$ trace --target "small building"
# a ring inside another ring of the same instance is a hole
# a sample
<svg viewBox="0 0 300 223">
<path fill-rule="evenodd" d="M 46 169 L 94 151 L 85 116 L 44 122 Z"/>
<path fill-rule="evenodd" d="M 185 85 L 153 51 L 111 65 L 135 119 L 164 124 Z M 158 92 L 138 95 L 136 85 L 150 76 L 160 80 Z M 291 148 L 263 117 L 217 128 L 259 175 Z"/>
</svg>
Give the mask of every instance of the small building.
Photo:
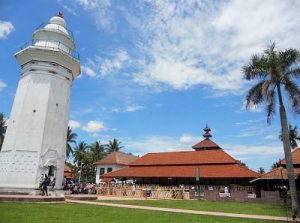
<svg viewBox="0 0 300 223">
<path fill-rule="evenodd" d="M 254 185 L 264 190 L 270 191 L 275 190 L 280 190 L 284 186 L 288 188 L 288 179 L 287 175 L 286 162 L 284 158 L 277 163 L 277 168 L 274 169 L 268 172 L 263 174 L 257 178 L 254 179 L 250 182 Z M 300 147 L 299 147 L 295 149 L 294 149 L 291 154 L 292 156 L 292 160 L 294 168 L 294 173 L 296 182 L 296 186 L 299 191 L 300 187 L 300 178 L 299 180 L 300 172 Z"/>
<path fill-rule="evenodd" d="M 250 185 L 249 181 L 260 176 L 257 172 L 251 170 L 245 166 L 241 165 L 239 161 L 233 158 L 214 142 L 211 139 L 210 129 L 206 126 L 204 136 L 205 139 L 193 146 L 194 151 L 165 152 L 157 153 L 149 153 L 134 161 L 125 168 L 104 174 L 102 178 L 116 178 L 120 180 L 125 180 L 132 179 L 138 184 L 178 185 L 182 184 L 189 185 L 228 185 L 232 184 L 243 185 Z"/>
<path fill-rule="evenodd" d="M 102 175 L 108 173 L 128 167 L 129 164 L 137 160 L 139 157 L 132 155 L 126 154 L 122 152 L 112 152 L 104 158 L 100 160 L 95 163 L 96 167 L 96 183 L 100 183 L 102 179 Z"/>
</svg>

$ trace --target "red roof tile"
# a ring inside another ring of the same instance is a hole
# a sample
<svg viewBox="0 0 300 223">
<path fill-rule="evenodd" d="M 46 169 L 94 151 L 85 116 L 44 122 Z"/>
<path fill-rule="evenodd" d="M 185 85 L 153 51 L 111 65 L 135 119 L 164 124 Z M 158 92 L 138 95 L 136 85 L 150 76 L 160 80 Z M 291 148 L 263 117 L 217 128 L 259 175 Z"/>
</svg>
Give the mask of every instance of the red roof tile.
<svg viewBox="0 0 300 223">
<path fill-rule="evenodd" d="M 65 164 L 64 165 L 64 172 L 71 172 L 71 169 L 69 165 Z"/>
<path fill-rule="evenodd" d="M 284 167 L 281 171 L 280 168 L 278 168 L 271 170 L 271 171 L 261 175 L 261 176 L 251 181 L 251 183 L 252 183 L 259 180 L 263 180 L 278 179 L 288 179 L 287 175 L 287 171 Z M 295 177 L 298 177 L 300 173 L 300 168 L 294 168 L 294 173 Z"/>
<path fill-rule="evenodd" d="M 133 162 L 139 158 L 139 157 L 131 155 L 126 154 L 121 152 L 112 152 L 112 153 L 108 155 L 104 158 L 96 162 L 95 164 L 101 165 L 104 164 L 114 164 L 123 165 L 127 165 Z"/>
<path fill-rule="evenodd" d="M 215 150 L 207 150 L 191 151 L 171 152 L 153 153 L 149 153 L 138 159 L 134 162 L 129 165 L 131 166 L 142 166 L 165 165 L 184 165 L 207 164 L 211 164 L 232 163 L 237 163 L 237 161 L 221 149 Z"/>
<path fill-rule="evenodd" d="M 72 178 L 74 178 L 74 174 L 71 169 L 69 165 L 65 164 L 64 165 L 64 177 L 69 178 L 67 179 Z"/>
<path fill-rule="evenodd" d="M 292 151 L 292 160 L 294 165 L 300 164 L 300 147 L 297 148 Z M 285 165 L 286 165 L 285 159 L 284 159 L 280 161 L 280 164 Z"/>
<path fill-rule="evenodd" d="M 110 177 L 108 178 L 115 177 L 120 177 L 135 178 L 142 177 L 165 178 L 169 177 L 178 178 L 195 178 L 195 172 L 197 167 L 201 168 L 200 169 L 200 177 L 207 178 L 253 178 L 258 177 L 259 174 L 251 170 L 244 166 L 237 164 L 223 164 L 219 165 L 204 165 L 196 166 L 198 165 L 180 166 L 145 166 L 143 167 L 139 166 L 129 167 L 125 168 L 102 175 L 103 178 Z"/>
<path fill-rule="evenodd" d="M 208 138 L 205 139 L 198 143 L 192 146 L 192 148 L 196 150 L 203 149 L 215 149 L 219 148 L 220 150 L 220 147 L 218 145 Z"/>
</svg>

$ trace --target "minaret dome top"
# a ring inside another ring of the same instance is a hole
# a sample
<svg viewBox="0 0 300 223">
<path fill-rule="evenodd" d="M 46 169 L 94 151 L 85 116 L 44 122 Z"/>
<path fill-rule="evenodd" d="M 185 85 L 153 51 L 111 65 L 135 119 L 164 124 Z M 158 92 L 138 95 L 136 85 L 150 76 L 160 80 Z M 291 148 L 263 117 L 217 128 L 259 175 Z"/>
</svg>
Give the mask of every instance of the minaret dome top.
<svg viewBox="0 0 300 223">
<path fill-rule="evenodd" d="M 61 26 L 65 28 L 66 28 L 66 23 L 62 15 L 62 13 L 58 12 L 60 13 L 58 13 L 50 19 L 49 23 L 52 24 L 60 25 Z"/>
</svg>

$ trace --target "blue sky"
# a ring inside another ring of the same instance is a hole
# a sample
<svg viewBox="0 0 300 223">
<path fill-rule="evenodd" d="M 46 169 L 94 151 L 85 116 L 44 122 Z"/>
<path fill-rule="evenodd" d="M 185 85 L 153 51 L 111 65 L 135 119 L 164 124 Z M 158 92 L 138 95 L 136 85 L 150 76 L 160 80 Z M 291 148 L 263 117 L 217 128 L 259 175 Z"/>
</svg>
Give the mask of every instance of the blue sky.
<svg viewBox="0 0 300 223">
<path fill-rule="evenodd" d="M 263 166 L 267 171 L 273 163 L 283 156 L 281 141 L 277 140 L 280 129 L 278 114 L 274 118 L 271 125 L 267 125 L 264 107 L 248 110 L 244 109 L 245 92 L 252 85 L 243 81 L 241 67 L 247 63 L 252 54 L 262 52 L 272 41 L 276 41 L 279 49 L 292 48 L 300 49 L 299 37 L 300 33 L 299 1 L 256 0 L 246 1 L 147 1 L 73 0 L 44 0 L 20 1 L 14 0 L 8 1 L 0 0 L 0 109 L 8 118 L 19 78 L 20 69 L 14 55 L 24 43 L 31 40 L 32 33 L 41 23 L 46 22 L 58 11 L 62 12 L 69 28 L 74 33 L 77 49 L 80 54 L 82 75 L 74 81 L 71 99 L 70 124 L 81 139 L 89 143 L 98 140 L 104 143 L 114 138 L 121 140 L 125 151 L 140 155 L 150 152 L 185 150 L 191 150 L 191 146 L 202 139 L 203 129 L 206 123 L 211 127 L 214 141 L 237 159 L 244 161 L 249 167 L 255 170 Z M 299 117 L 289 113 L 289 121 L 294 125 L 299 125 Z"/>
</svg>

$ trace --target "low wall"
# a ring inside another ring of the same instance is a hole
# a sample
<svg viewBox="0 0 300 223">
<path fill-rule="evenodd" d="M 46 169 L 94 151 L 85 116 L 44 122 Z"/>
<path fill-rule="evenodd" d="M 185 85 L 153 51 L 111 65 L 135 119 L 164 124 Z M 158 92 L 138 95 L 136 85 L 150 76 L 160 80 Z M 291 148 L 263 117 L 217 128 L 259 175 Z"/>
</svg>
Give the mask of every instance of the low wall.
<svg viewBox="0 0 300 223">
<path fill-rule="evenodd" d="M 248 187 L 239 187 L 236 189 L 232 189 L 229 194 L 221 193 L 219 191 L 224 191 L 217 188 L 212 187 L 208 189 L 204 189 L 202 188 L 197 190 L 193 187 L 190 188 L 186 187 L 173 187 L 147 186 L 129 186 L 124 185 L 122 186 L 112 186 L 114 187 L 106 186 L 97 188 L 97 195 L 107 196 L 126 197 L 161 199 L 198 199 L 202 198 L 206 200 L 217 201 L 225 201 L 244 202 L 267 203 L 283 204 L 284 202 L 283 198 L 280 197 L 279 191 L 265 191 L 261 190 L 259 195 L 255 194 L 252 187 L 250 191 Z"/>
<path fill-rule="evenodd" d="M 260 192 L 261 196 L 260 197 L 256 197 L 248 194 L 249 193 L 245 190 L 239 191 L 231 191 L 231 193 L 227 196 L 219 196 L 221 195 L 218 190 L 205 190 L 204 193 L 204 198 L 205 200 L 218 201 L 226 201 L 245 202 L 266 203 L 283 204 L 284 200 L 280 197 L 280 195 L 279 191 L 265 191 L 261 190 Z"/>
</svg>

